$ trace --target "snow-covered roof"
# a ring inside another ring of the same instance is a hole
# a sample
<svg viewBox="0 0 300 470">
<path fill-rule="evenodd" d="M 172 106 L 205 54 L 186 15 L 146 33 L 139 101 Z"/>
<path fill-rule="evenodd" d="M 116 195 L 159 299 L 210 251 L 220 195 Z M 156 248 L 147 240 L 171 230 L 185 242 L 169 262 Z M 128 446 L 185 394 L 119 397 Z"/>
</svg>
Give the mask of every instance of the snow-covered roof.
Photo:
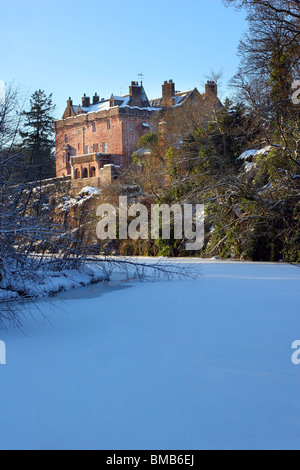
<svg viewBox="0 0 300 470">
<path fill-rule="evenodd" d="M 103 100 L 105 101 L 100 101 L 100 102 L 94 105 L 93 104 L 89 107 L 88 108 L 82 107 L 79 108 L 85 113 L 96 112 L 107 110 L 110 108 L 110 101 L 108 100 Z"/>
<path fill-rule="evenodd" d="M 123 96 L 112 95 L 112 98 L 117 101 L 123 101 L 127 98 L 129 98 L 129 95 Z"/>
<path fill-rule="evenodd" d="M 96 104 L 91 104 L 91 106 L 87 107 L 78 106 L 74 105 L 72 106 L 75 114 L 77 114 L 73 118 L 82 113 L 87 114 L 91 113 L 95 113 L 103 111 L 107 111 L 113 107 L 125 108 L 126 107 L 151 111 L 158 110 L 150 106 L 149 108 L 149 102 L 145 92 L 142 87 L 142 106 L 138 107 L 139 106 L 132 106 L 130 102 L 132 98 L 128 95 L 122 96 L 112 95 L 110 99 L 103 100 Z"/>
<path fill-rule="evenodd" d="M 142 85 L 141 86 L 140 106 L 137 106 L 130 95 L 126 95 L 122 96 L 112 94 L 109 99 L 102 100 L 96 104 L 92 104 L 88 107 L 72 105 L 75 116 L 68 117 L 65 119 L 73 119 L 82 114 L 96 113 L 108 110 L 115 107 L 118 108 L 127 108 L 140 110 L 152 112 L 158 111 L 162 109 L 162 98 L 152 100 L 148 100 L 146 93 Z M 185 100 L 193 93 L 192 89 L 191 91 L 180 92 L 176 92 L 174 96 L 174 102 L 173 107 L 180 106 L 185 102 Z"/>
<path fill-rule="evenodd" d="M 174 102 L 174 106 L 177 106 L 183 104 L 184 101 L 191 95 L 192 91 L 191 89 L 190 91 L 180 92 L 176 92 L 173 98 L 174 98 L 175 104 Z M 161 108 L 162 106 L 162 98 L 158 98 L 156 99 L 150 100 L 150 106 L 152 107 Z"/>
</svg>

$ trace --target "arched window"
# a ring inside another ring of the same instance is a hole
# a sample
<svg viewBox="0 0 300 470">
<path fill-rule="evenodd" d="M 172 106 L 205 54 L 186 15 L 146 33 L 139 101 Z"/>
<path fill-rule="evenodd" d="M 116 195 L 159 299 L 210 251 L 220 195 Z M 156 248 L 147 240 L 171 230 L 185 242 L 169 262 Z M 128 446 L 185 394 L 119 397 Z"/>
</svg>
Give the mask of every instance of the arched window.
<svg viewBox="0 0 300 470">
<path fill-rule="evenodd" d="M 96 177 L 96 171 L 95 167 L 91 167 L 90 170 L 90 176 L 91 178 Z"/>
<path fill-rule="evenodd" d="M 80 179 L 80 170 L 77 168 L 75 171 L 75 179 Z"/>
<path fill-rule="evenodd" d="M 83 168 L 82 171 L 82 179 L 88 178 L 88 172 L 87 168 Z"/>
</svg>

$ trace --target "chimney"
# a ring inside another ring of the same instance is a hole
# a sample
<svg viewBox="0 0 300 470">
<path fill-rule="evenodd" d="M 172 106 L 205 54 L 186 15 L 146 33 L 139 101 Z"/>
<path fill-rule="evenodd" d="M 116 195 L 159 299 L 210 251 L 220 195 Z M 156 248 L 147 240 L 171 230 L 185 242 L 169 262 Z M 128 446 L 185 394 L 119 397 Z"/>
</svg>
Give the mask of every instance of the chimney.
<svg viewBox="0 0 300 470">
<path fill-rule="evenodd" d="M 133 106 L 141 107 L 142 105 L 142 88 L 139 84 L 138 82 L 132 81 L 131 84 L 130 88 L 129 86 L 130 101 L 130 105 Z"/>
<path fill-rule="evenodd" d="M 82 107 L 85 108 L 89 108 L 90 106 L 90 97 L 87 97 L 85 93 L 84 96 L 82 99 Z"/>
<path fill-rule="evenodd" d="M 100 98 L 97 94 L 96 92 L 93 98 L 93 105 L 95 105 L 99 103 L 100 99 Z"/>
<path fill-rule="evenodd" d="M 162 86 L 162 106 L 166 108 L 172 107 L 174 103 L 173 97 L 174 99 L 175 95 L 175 84 L 172 79 L 168 81 L 165 81 L 163 85 Z"/>
<path fill-rule="evenodd" d="M 66 119 L 75 115 L 76 115 L 73 108 L 73 102 L 71 98 L 71 96 L 67 101 L 67 107 L 63 115 L 63 119 Z"/>
<path fill-rule="evenodd" d="M 217 84 L 213 81 L 208 81 L 205 87 L 205 91 L 206 95 L 211 96 L 217 97 L 218 95 L 218 89 Z"/>
</svg>

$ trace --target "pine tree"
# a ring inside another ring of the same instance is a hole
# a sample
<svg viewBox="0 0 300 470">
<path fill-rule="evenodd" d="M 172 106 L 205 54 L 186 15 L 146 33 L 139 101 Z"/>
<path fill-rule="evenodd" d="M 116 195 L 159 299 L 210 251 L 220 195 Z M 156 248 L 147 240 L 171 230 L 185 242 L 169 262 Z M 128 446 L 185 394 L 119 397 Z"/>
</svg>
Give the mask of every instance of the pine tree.
<svg viewBox="0 0 300 470">
<path fill-rule="evenodd" d="M 30 100 L 30 110 L 22 112 L 25 119 L 23 128 L 20 132 L 24 157 L 24 163 L 22 172 L 24 177 L 32 181 L 55 177 L 54 137 L 53 132 L 53 123 L 54 119 L 53 115 L 55 107 L 52 102 L 52 93 L 48 97 L 43 90 L 38 90 L 32 96 Z"/>
</svg>

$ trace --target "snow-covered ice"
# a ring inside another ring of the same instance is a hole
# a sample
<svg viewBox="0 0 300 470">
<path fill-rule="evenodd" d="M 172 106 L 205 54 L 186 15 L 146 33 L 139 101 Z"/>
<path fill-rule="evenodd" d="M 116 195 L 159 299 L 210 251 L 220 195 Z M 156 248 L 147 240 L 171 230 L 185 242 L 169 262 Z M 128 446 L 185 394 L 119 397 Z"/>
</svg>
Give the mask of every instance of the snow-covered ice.
<svg viewBox="0 0 300 470">
<path fill-rule="evenodd" d="M 0 367 L 1 402 L 0 407 L 0 449 L 194 449 L 300 449 L 299 415 L 300 367 L 292 364 L 292 343 L 300 338 L 300 268 L 283 264 L 245 263 L 208 261 L 196 263 L 203 276 L 198 279 L 149 282 L 117 282 L 107 285 L 94 285 L 63 294 L 50 304 L 42 301 L 38 305 L 49 320 L 42 319 L 38 312 L 25 320 L 26 335 L 16 331 L 0 331 L 0 339 L 6 343 L 7 365 Z"/>
</svg>

